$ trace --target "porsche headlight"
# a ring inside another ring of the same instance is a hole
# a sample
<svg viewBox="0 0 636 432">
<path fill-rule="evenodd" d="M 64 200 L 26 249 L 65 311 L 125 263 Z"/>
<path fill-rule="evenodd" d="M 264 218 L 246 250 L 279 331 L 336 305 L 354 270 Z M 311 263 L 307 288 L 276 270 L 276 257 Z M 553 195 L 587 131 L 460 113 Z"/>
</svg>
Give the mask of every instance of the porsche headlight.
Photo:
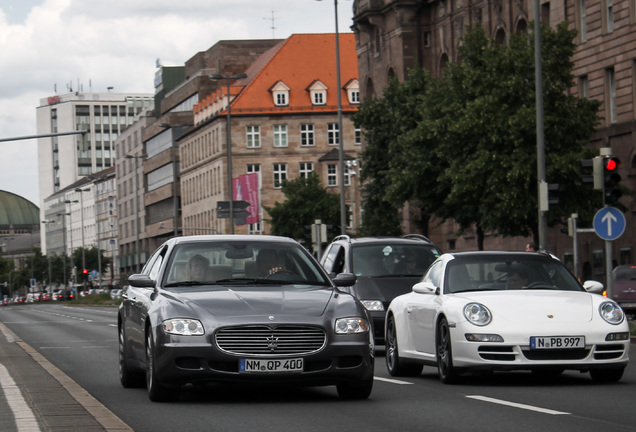
<svg viewBox="0 0 636 432">
<path fill-rule="evenodd" d="M 491 313 L 487 307 L 479 303 L 469 303 L 464 307 L 463 311 L 464 315 L 469 322 L 475 325 L 479 326 L 483 326 L 487 325 L 492 321 L 492 317 Z"/>
<path fill-rule="evenodd" d="M 188 336 L 194 336 L 203 335 L 205 332 L 202 324 L 200 321 L 193 319 L 177 318 L 166 320 L 162 322 L 162 329 L 165 333 L 177 335 Z"/>
<path fill-rule="evenodd" d="M 345 318 L 337 319 L 335 323 L 335 330 L 336 334 L 346 334 L 363 333 L 369 331 L 369 323 L 364 319 L 356 317 L 351 318 Z"/>
<path fill-rule="evenodd" d="M 382 301 L 378 300 L 361 300 L 361 302 L 365 308 L 369 311 L 384 311 L 384 307 Z"/>
<path fill-rule="evenodd" d="M 607 301 L 602 303 L 599 308 L 599 312 L 601 316 L 604 320 L 610 324 L 617 325 L 623 322 L 624 318 L 624 314 L 621 308 L 616 303 Z"/>
</svg>

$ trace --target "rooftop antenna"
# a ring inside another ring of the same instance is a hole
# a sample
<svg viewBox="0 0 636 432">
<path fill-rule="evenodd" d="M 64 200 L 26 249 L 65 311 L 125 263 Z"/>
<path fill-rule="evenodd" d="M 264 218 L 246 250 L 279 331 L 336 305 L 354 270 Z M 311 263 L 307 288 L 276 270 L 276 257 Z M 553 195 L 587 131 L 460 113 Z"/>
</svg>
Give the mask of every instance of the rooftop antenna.
<svg viewBox="0 0 636 432">
<path fill-rule="evenodd" d="M 272 39 L 275 39 L 275 28 L 276 30 L 275 24 L 275 20 L 274 11 L 271 11 L 271 18 L 263 18 L 263 19 L 271 21 L 271 27 L 270 27 L 272 31 Z"/>
</svg>

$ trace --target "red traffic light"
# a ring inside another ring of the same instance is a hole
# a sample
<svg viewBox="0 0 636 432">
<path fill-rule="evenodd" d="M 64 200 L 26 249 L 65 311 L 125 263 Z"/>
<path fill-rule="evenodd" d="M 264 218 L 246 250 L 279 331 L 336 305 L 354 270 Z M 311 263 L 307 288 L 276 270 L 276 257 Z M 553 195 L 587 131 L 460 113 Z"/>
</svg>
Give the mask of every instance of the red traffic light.
<svg viewBox="0 0 636 432">
<path fill-rule="evenodd" d="M 606 160 L 605 169 L 608 171 L 613 171 L 617 169 L 620 165 L 620 160 L 617 158 L 609 158 Z"/>
<path fill-rule="evenodd" d="M 82 272 L 84 275 L 88 274 L 88 270 L 87 269 L 83 269 Z"/>
</svg>

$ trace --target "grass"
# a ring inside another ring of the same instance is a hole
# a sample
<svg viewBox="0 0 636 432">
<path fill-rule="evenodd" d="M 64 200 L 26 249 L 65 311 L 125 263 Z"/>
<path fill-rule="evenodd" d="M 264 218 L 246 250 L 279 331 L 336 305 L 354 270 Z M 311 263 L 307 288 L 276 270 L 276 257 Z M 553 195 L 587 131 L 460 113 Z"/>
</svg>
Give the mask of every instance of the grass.
<svg viewBox="0 0 636 432">
<path fill-rule="evenodd" d="M 121 298 L 115 300 L 111 299 L 110 294 L 99 294 L 95 295 L 90 295 L 83 297 L 78 297 L 78 299 L 70 302 L 65 302 L 65 304 L 70 305 L 77 305 L 100 306 L 112 306 L 117 307 L 121 302 Z"/>
</svg>

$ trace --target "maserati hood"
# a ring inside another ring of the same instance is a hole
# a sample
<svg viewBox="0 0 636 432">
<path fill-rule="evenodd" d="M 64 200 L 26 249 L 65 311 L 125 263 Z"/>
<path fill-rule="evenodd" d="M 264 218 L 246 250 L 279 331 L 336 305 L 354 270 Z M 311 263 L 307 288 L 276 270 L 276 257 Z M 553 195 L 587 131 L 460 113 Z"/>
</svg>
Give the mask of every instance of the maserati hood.
<svg viewBox="0 0 636 432">
<path fill-rule="evenodd" d="M 323 314 L 334 293 L 331 288 L 309 286 L 285 285 L 283 286 L 264 286 L 216 287 L 212 289 L 197 289 L 179 293 L 178 298 L 192 309 L 204 311 L 217 317 L 240 316 L 250 316 L 267 314 L 286 315 L 319 316 Z"/>
</svg>

